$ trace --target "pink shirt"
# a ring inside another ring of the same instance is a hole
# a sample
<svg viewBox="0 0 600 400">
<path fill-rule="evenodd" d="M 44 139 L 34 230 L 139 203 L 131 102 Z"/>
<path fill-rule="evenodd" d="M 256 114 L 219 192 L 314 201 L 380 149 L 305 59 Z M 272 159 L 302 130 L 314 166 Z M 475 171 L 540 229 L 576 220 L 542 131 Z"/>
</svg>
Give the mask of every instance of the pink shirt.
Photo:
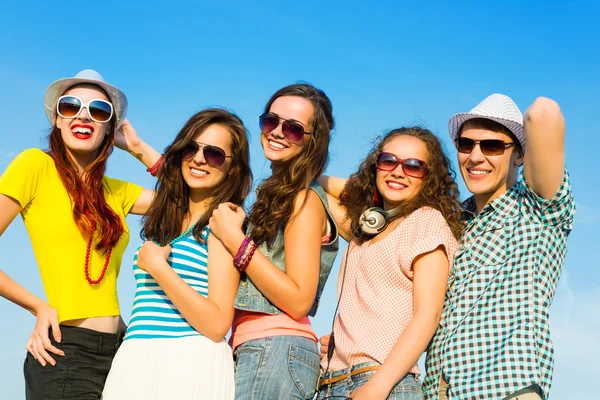
<svg viewBox="0 0 600 400">
<path fill-rule="evenodd" d="M 310 323 L 308 316 L 295 320 L 287 314 L 283 313 L 272 315 L 248 311 L 236 310 L 232 326 L 232 332 L 229 343 L 234 351 L 237 346 L 248 341 L 262 338 L 278 336 L 298 336 L 303 337 L 317 341 L 317 337 Z M 329 222 L 327 224 L 327 234 L 321 240 L 322 245 L 328 242 L 331 238 L 331 226 Z"/>
<path fill-rule="evenodd" d="M 381 241 L 371 245 L 369 240 L 360 245 L 355 241 L 351 242 L 343 292 L 334 326 L 335 350 L 328 371 L 335 371 L 365 362 L 377 362 L 383 364 L 401 334 L 413 316 L 413 275 L 412 262 L 416 256 L 433 250 L 442 244 L 451 262 L 457 247 L 457 243 L 449 227 L 440 212 L 428 207 L 423 207 L 412 213 Z M 338 297 L 343 274 L 344 257 L 338 279 Z M 409 372 L 420 374 L 416 363 Z M 327 365 L 326 357 L 321 364 L 324 370 Z"/>
</svg>

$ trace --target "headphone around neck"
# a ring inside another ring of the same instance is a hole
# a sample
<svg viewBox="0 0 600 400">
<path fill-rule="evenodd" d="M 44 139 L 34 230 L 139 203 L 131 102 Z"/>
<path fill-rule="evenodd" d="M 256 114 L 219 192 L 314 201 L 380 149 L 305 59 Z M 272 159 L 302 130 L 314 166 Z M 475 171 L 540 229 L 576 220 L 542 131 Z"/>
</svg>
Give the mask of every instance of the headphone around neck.
<svg viewBox="0 0 600 400">
<path fill-rule="evenodd" d="M 366 210 L 361 216 L 359 220 L 359 226 L 363 233 L 370 235 L 376 235 L 385 230 L 392 218 L 400 214 L 402 207 L 400 206 L 388 211 L 378 207 L 373 207 Z"/>
</svg>

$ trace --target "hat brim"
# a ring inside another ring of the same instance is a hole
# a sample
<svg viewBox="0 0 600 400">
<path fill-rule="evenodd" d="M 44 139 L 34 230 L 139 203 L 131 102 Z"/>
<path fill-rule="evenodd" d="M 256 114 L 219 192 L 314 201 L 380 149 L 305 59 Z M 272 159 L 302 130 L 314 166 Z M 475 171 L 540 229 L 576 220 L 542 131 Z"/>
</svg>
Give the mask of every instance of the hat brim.
<svg viewBox="0 0 600 400">
<path fill-rule="evenodd" d="M 95 85 L 103 89 L 107 94 L 110 99 L 114 109 L 114 114 L 116 118 L 117 128 L 121 125 L 127 114 L 128 102 L 124 93 L 119 89 L 107 83 L 92 79 L 78 78 L 65 78 L 56 81 L 49 85 L 44 96 L 44 108 L 49 121 L 54 127 L 56 118 L 56 108 L 58 99 L 70 88 L 76 85 L 85 83 Z"/>
<path fill-rule="evenodd" d="M 505 127 L 514 134 L 524 152 L 526 142 L 524 129 L 523 125 L 517 122 L 498 117 L 468 113 L 459 113 L 451 117 L 448 128 L 451 137 L 453 141 L 456 141 L 461 127 L 466 121 L 473 119 L 485 119 L 497 122 Z"/>
</svg>

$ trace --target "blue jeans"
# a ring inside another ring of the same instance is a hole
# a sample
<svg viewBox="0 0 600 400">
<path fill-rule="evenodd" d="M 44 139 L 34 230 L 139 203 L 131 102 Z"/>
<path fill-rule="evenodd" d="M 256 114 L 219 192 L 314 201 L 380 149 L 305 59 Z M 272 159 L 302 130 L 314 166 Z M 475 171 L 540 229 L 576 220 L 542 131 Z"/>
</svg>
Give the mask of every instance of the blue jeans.
<svg viewBox="0 0 600 400">
<path fill-rule="evenodd" d="M 320 356 L 316 342 L 306 338 L 294 336 L 277 336 L 260 339 L 250 340 L 237 347 L 234 353 L 236 362 L 235 371 L 235 391 L 237 400 L 266 400 L 295 399 L 302 400 L 311 399 L 314 395 L 319 373 Z"/>
<path fill-rule="evenodd" d="M 367 383 L 370 378 L 374 375 L 376 370 L 364 372 L 333 383 L 330 387 L 324 386 L 320 388 L 318 399 L 344 400 L 349 398 L 350 393 Z M 387 397 L 388 400 L 423 400 L 424 397 L 418 377 L 413 374 L 407 374 L 396 384 Z M 334 378 L 341 375 L 348 374 L 352 371 L 364 367 L 379 364 L 372 362 L 365 362 L 346 369 L 336 371 L 324 376 L 324 378 Z"/>
</svg>

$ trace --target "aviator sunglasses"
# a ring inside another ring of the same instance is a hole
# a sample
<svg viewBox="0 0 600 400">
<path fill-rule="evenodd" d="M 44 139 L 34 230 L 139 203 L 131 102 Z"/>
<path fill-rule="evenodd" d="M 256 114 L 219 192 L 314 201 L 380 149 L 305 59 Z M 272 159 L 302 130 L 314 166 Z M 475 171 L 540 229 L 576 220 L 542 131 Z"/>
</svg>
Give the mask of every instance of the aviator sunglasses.
<svg viewBox="0 0 600 400">
<path fill-rule="evenodd" d="M 281 119 L 282 121 L 282 132 L 285 138 L 289 142 L 294 142 L 296 143 L 301 141 L 304 135 L 310 135 L 310 133 L 304 131 L 304 127 L 299 123 L 289 120 L 284 119 L 275 114 L 269 113 L 264 113 L 259 118 L 259 125 L 262 133 L 268 133 L 274 131 L 279 125 Z"/>
<path fill-rule="evenodd" d="M 499 139 L 494 139 L 474 140 L 469 138 L 463 137 L 459 137 L 456 141 L 456 147 L 458 152 L 465 154 L 470 154 L 474 148 L 476 144 L 479 144 L 481 152 L 485 155 L 492 156 L 500 155 L 504 154 L 506 149 L 515 145 L 515 142 L 505 142 Z"/>
<path fill-rule="evenodd" d="M 86 107 L 88 114 L 93 121 L 100 123 L 104 123 L 109 121 L 113 114 L 113 107 L 111 103 L 105 100 L 99 99 L 94 99 L 85 104 L 79 97 L 71 95 L 64 95 L 59 98 L 57 104 L 57 112 L 62 118 L 72 119 L 76 118 L 81 112 Z"/>
<path fill-rule="evenodd" d="M 411 158 L 403 160 L 390 153 L 383 152 L 378 154 L 376 160 L 376 168 L 383 171 L 393 171 L 400 164 L 404 173 L 408 176 L 421 179 L 425 177 L 429 170 L 427 163 L 417 159 Z"/>
<path fill-rule="evenodd" d="M 230 158 L 233 156 L 227 156 L 224 151 L 220 148 L 216 146 L 208 145 L 204 144 L 200 144 L 194 141 L 189 141 L 185 146 L 182 151 L 182 160 L 190 160 L 194 158 L 198 152 L 200 148 L 202 148 L 204 160 L 211 166 L 217 168 L 224 164 L 226 158 Z"/>
</svg>

